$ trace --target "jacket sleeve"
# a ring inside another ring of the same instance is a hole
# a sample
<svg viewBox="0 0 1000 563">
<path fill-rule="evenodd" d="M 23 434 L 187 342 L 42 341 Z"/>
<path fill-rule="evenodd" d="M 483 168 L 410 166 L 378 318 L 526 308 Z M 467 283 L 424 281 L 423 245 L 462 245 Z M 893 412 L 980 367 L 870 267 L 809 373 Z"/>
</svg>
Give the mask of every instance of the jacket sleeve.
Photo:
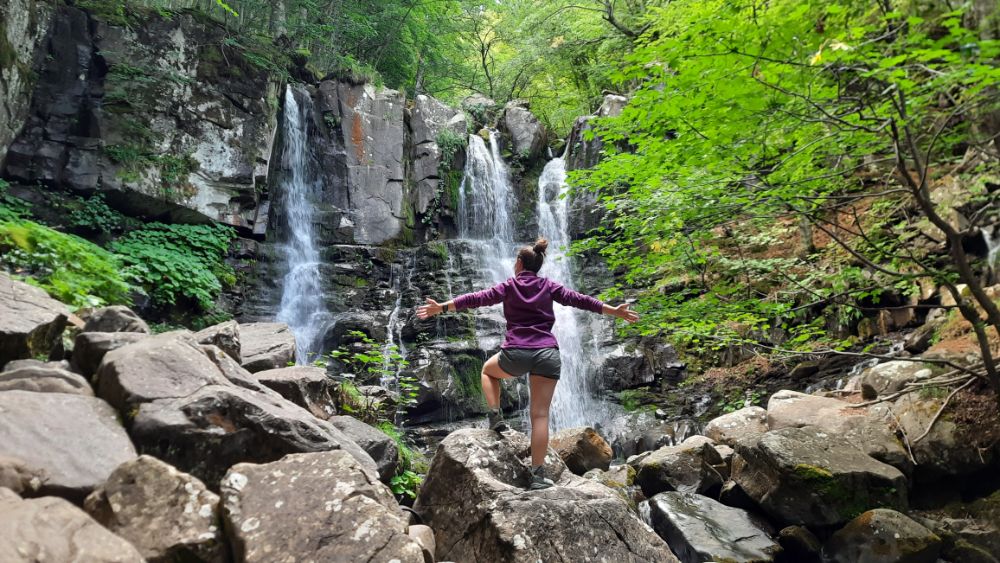
<svg viewBox="0 0 1000 563">
<path fill-rule="evenodd" d="M 551 292 L 553 301 L 563 305 L 598 313 L 602 313 L 604 304 L 602 301 L 567 288 L 555 282 L 551 282 Z"/>
<path fill-rule="evenodd" d="M 456 311 L 473 308 L 495 305 L 503 302 L 506 291 L 506 281 L 493 287 L 476 292 L 464 294 L 456 297 L 453 301 Z"/>
</svg>

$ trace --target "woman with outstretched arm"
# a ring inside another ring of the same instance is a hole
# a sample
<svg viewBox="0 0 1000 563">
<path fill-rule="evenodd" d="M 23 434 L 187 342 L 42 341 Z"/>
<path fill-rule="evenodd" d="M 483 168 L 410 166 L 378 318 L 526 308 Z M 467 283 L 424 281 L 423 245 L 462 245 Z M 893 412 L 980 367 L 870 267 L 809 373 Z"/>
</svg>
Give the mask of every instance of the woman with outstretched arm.
<svg viewBox="0 0 1000 563">
<path fill-rule="evenodd" d="M 555 320 L 553 302 L 593 312 L 615 316 L 631 323 L 638 319 L 638 315 L 625 304 L 614 307 L 565 287 L 554 281 L 537 275 L 543 263 L 548 243 L 543 237 L 532 246 L 522 247 L 517 254 L 513 277 L 489 289 L 462 295 L 444 303 L 427 298 L 426 304 L 417 308 L 417 318 L 426 319 L 447 311 L 457 311 L 503 303 L 503 311 L 508 327 L 500 352 L 485 361 L 481 376 L 483 392 L 490 409 L 489 426 L 498 431 L 505 429 L 500 408 L 501 379 L 529 374 L 531 435 L 532 481 L 529 488 L 535 490 L 551 487 L 554 483 L 543 475 L 542 469 L 549 442 L 549 408 L 561 370 L 560 354 L 557 341 L 552 331 Z"/>
</svg>

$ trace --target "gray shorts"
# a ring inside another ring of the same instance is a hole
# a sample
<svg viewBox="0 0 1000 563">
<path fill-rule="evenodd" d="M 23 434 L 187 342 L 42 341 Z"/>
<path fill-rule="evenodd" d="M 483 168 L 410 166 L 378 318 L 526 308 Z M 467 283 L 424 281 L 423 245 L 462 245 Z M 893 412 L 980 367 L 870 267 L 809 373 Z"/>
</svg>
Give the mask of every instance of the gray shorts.
<svg viewBox="0 0 1000 563">
<path fill-rule="evenodd" d="M 560 378 L 561 366 L 560 352 L 558 348 L 542 348 L 538 349 L 520 348 L 500 349 L 498 361 L 500 368 L 507 373 L 514 376 L 529 374 L 538 375 L 557 380 Z"/>
</svg>

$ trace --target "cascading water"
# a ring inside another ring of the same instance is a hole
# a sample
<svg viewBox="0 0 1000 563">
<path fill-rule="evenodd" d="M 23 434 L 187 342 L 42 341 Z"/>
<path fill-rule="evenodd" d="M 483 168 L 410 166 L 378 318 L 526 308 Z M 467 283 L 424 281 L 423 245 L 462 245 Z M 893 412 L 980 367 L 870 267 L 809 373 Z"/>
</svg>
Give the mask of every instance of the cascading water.
<svg viewBox="0 0 1000 563">
<path fill-rule="evenodd" d="M 320 272 L 321 260 L 314 243 L 314 206 L 319 186 L 311 167 L 307 142 L 309 118 L 312 110 L 310 97 L 305 93 L 300 96 L 302 103 L 298 101 L 292 87 L 288 86 L 285 93 L 284 108 L 284 148 L 282 156 L 282 167 L 286 172 L 282 188 L 289 240 L 283 246 L 287 272 L 283 280 L 282 294 L 277 320 L 288 324 L 295 336 L 297 347 L 296 361 L 300 364 L 307 363 L 321 353 L 322 339 L 333 319 L 324 302 Z"/>
</svg>

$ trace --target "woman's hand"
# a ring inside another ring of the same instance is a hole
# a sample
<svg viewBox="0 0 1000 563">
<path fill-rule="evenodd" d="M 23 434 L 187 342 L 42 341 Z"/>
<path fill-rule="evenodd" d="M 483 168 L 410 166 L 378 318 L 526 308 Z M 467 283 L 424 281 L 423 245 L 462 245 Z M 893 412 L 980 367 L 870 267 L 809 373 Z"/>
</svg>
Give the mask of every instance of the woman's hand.
<svg viewBox="0 0 1000 563">
<path fill-rule="evenodd" d="M 616 307 L 610 307 L 610 314 L 624 320 L 629 323 L 633 323 L 637 321 L 639 317 L 638 313 L 630 309 L 630 305 L 628 303 L 624 303 Z"/>
<path fill-rule="evenodd" d="M 421 306 L 417 307 L 416 312 L 417 316 L 421 321 L 441 313 L 444 311 L 444 305 L 440 304 L 431 298 L 426 298 L 426 304 Z"/>
</svg>

